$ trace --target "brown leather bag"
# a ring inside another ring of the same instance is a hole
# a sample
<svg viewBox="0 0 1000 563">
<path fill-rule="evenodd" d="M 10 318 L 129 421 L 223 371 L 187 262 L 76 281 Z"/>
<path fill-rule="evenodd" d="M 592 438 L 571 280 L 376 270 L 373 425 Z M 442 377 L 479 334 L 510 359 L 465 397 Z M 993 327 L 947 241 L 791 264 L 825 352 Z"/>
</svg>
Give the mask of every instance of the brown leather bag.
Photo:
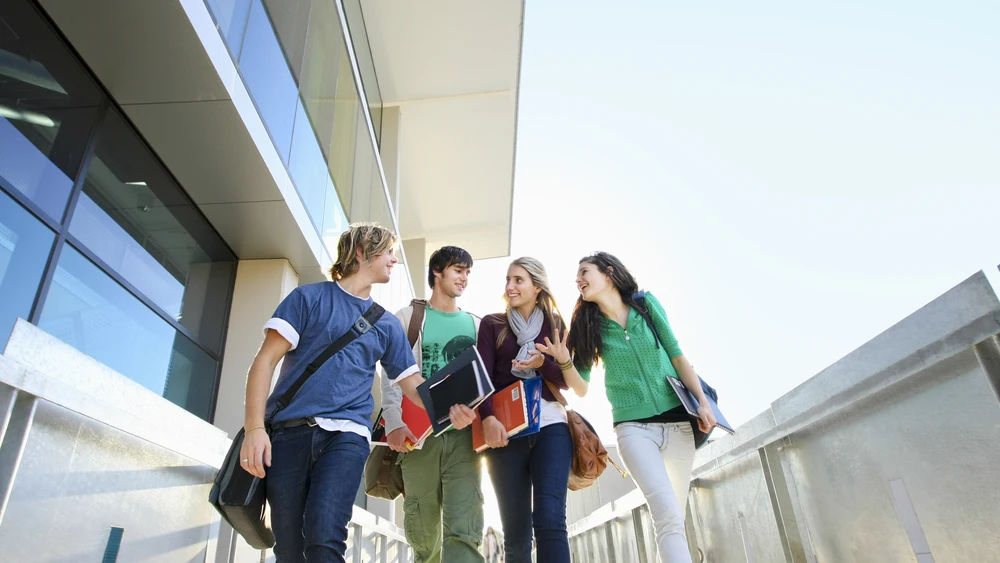
<svg viewBox="0 0 1000 563">
<path fill-rule="evenodd" d="M 405 493 L 400 458 L 403 454 L 394 451 L 386 445 L 377 445 L 370 453 L 364 469 L 364 482 L 367 495 L 388 500 L 392 500 L 401 495 L 405 497 Z M 422 328 L 426 311 L 427 301 L 420 299 L 412 299 L 411 304 L 413 311 L 407 331 L 407 337 L 411 348 L 414 346 Z M 381 411 L 376 418 L 376 424 L 381 415 Z"/>
<path fill-rule="evenodd" d="M 610 462 L 622 475 L 623 479 L 627 476 L 627 472 L 623 471 L 609 456 L 594 428 L 583 416 L 573 410 L 569 410 L 567 402 L 560 391 L 547 380 L 542 380 L 557 399 L 567 410 L 567 420 L 573 445 L 573 456 L 567 489 L 574 491 L 580 490 L 591 486 L 604 471 Z"/>
</svg>

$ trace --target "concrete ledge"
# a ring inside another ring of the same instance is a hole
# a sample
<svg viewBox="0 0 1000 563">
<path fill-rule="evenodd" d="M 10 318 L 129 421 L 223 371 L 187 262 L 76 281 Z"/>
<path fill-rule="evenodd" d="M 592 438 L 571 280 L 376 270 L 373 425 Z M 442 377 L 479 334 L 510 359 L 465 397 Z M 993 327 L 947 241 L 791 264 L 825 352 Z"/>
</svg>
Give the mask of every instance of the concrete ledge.
<svg viewBox="0 0 1000 563">
<path fill-rule="evenodd" d="M 0 382 L 7 385 L 212 467 L 219 468 L 231 442 L 225 432 L 66 344 L 24 320 L 18 319 L 0 361 Z"/>
<path fill-rule="evenodd" d="M 640 489 L 633 490 L 616 500 L 604 505 L 588 516 L 568 526 L 567 531 L 570 538 L 628 514 L 633 510 L 646 504 L 645 498 Z"/>
<path fill-rule="evenodd" d="M 1000 300 L 984 273 L 978 272 L 972 276 L 775 401 L 770 408 L 737 429 L 737 434 L 716 440 L 698 452 L 692 477 L 695 479 L 736 460 L 755 450 L 818 422 L 860 401 L 878 394 L 935 364 L 1000 333 Z"/>
</svg>

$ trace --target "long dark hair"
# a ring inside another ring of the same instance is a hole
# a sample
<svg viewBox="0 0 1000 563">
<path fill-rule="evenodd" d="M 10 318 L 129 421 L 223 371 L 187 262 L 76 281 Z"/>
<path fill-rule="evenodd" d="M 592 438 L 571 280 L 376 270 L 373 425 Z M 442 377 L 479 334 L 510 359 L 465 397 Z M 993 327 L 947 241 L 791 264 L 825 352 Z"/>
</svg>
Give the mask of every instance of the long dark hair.
<svg viewBox="0 0 1000 563">
<path fill-rule="evenodd" d="M 584 301 L 581 295 L 577 300 L 572 317 L 568 345 L 575 364 L 579 368 L 589 368 L 596 365 L 601 356 L 602 340 L 602 314 L 597 303 Z M 638 309 L 634 296 L 638 288 L 636 279 L 618 258 L 608 253 L 599 251 L 581 259 L 580 264 L 587 263 L 592 265 L 609 277 L 612 284 L 626 305 Z"/>
</svg>

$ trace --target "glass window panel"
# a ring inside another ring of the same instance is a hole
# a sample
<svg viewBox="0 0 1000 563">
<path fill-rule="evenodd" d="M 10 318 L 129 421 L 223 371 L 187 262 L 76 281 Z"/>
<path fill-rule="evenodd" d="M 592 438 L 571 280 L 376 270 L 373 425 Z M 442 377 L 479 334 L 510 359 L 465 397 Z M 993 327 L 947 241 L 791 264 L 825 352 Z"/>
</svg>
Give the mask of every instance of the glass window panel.
<svg viewBox="0 0 1000 563">
<path fill-rule="evenodd" d="M 243 50 L 240 57 L 239 65 L 243 78 L 260 114 L 283 161 L 287 165 L 289 155 L 297 96 L 297 87 L 266 12 L 260 0 L 255 0 L 252 5 Z"/>
<path fill-rule="evenodd" d="M 301 79 L 301 72 L 306 42 L 307 30 L 311 24 L 310 19 L 311 5 L 316 2 L 309 0 L 298 0 L 291 2 L 284 0 L 263 0 L 268 15 L 289 65 L 296 80 Z M 334 5 L 334 1 L 326 0 L 320 0 L 320 3 Z"/>
<path fill-rule="evenodd" d="M 96 148 L 70 227 L 70 233 L 109 267 L 170 316 L 180 322 L 193 336 L 216 352 L 220 351 L 229 292 L 232 282 L 232 265 L 235 258 L 117 110 L 109 112 L 98 132 Z"/>
<path fill-rule="evenodd" d="M 217 371 L 213 360 L 70 245 L 63 248 L 53 280 L 45 300 L 38 326 L 84 353 L 207 420 Z"/>
<path fill-rule="evenodd" d="M 344 49 L 343 37 L 339 24 L 335 3 L 326 1 L 312 2 L 312 9 L 304 56 L 304 61 L 300 79 L 300 94 L 315 129 L 325 158 L 330 159 L 334 128 L 334 113 L 340 65 Z"/>
<path fill-rule="evenodd" d="M 289 167 L 289 171 L 295 186 L 318 232 L 322 227 L 329 172 L 304 106 L 299 104 L 296 114 L 296 121 Z"/>
<path fill-rule="evenodd" d="M 32 201 L 54 220 L 61 222 L 101 99 L 98 88 L 65 45 L 49 27 L 29 2 L 22 0 L 6 0 L 0 4 L 0 183 L 9 190 L 19 192 Z"/>
<path fill-rule="evenodd" d="M 336 96 L 334 100 L 334 115 L 333 131 L 329 154 L 330 169 L 344 209 L 352 209 L 352 187 L 354 180 L 354 167 L 356 154 L 358 118 L 360 105 L 357 90 L 345 48 L 341 43 Z"/>
<path fill-rule="evenodd" d="M 371 138 L 366 125 L 363 113 L 358 111 L 355 130 L 357 150 L 355 154 L 353 182 L 351 188 L 352 195 L 350 220 L 354 222 L 371 220 L 371 181 L 372 165 L 374 161 L 374 156 L 371 144 Z"/>
<path fill-rule="evenodd" d="M 380 141 L 382 98 L 368 38 L 362 7 L 360 0 L 344 0 L 343 5 L 353 46 L 361 77 L 367 103 L 374 127 L 376 139 Z"/>
<path fill-rule="evenodd" d="M 211 412 L 217 377 L 218 363 L 186 337 L 177 333 L 174 340 L 174 344 L 164 386 L 163 397 L 208 421 Z"/>
<path fill-rule="evenodd" d="M 371 195 L 370 220 L 378 223 L 394 231 L 395 227 L 378 166 L 378 162 L 373 159 L 371 174 L 371 185 L 370 183 Z"/>
<path fill-rule="evenodd" d="M 337 255 L 337 245 L 340 236 L 347 228 L 348 220 L 340 201 L 337 191 L 332 180 L 328 178 L 326 197 L 326 202 L 322 236 L 327 249 L 331 257 L 335 259 Z"/>
<path fill-rule="evenodd" d="M 28 319 L 55 236 L 53 232 L 5 193 L 0 190 L 0 297 L 0 352 L 4 348 L 17 317 Z"/>
<path fill-rule="evenodd" d="M 251 0 L 205 0 L 216 22 L 219 30 L 234 60 L 238 60 L 242 46 L 250 8 Z"/>
</svg>

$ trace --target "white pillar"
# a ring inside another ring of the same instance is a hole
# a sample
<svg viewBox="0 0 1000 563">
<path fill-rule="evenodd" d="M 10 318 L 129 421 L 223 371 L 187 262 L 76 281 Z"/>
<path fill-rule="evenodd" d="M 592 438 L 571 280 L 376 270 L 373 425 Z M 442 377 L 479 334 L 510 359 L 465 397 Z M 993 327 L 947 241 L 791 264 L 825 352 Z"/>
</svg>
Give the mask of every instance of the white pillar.
<svg viewBox="0 0 1000 563">
<path fill-rule="evenodd" d="M 214 421 L 215 425 L 233 436 L 244 423 L 244 405 L 247 372 L 263 340 L 262 326 L 271 316 L 278 305 L 298 284 L 298 275 L 286 259 L 244 260 L 239 262 L 231 309 Z"/>
<path fill-rule="evenodd" d="M 400 207 L 400 150 L 401 112 L 399 106 L 385 106 L 382 110 L 382 120 L 381 131 L 380 154 L 392 205 L 396 214 L 395 220 L 399 221 Z"/>
<path fill-rule="evenodd" d="M 416 239 L 403 240 L 402 245 L 406 257 L 408 270 L 413 283 L 415 297 L 420 298 L 424 298 L 426 294 L 427 283 L 426 278 L 426 240 L 422 238 Z"/>
<path fill-rule="evenodd" d="M 239 262 L 231 307 L 214 421 L 214 425 L 233 436 L 244 425 L 245 392 L 247 372 L 263 340 L 262 326 L 271 316 L 278 305 L 298 284 L 298 275 L 286 259 L 244 260 Z M 252 548 L 240 537 L 233 538 L 233 530 L 223 522 L 220 527 L 216 552 L 216 562 L 260 562 L 260 552 Z"/>
</svg>

